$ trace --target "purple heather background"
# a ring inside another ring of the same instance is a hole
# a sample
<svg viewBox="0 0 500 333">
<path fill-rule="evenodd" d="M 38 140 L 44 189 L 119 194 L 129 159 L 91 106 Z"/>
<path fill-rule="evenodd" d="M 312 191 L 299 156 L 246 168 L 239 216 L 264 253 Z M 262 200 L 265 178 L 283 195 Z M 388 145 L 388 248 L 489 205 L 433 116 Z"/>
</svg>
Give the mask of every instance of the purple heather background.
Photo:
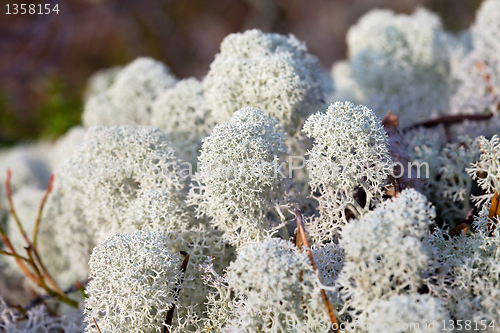
<svg viewBox="0 0 500 333">
<path fill-rule="evenodd" d="M 151 56 L 166 63 L 179 78 L 194 76 L 200 79 L 206 74 L 223 38 L 230 33 L 255 28 L 268 32 L 293 33 L 307 44 L 310 52 L 318 56 L 323 66 L 328 69 L 337 60 L 344 58 L 346 50 L 345 35 L 348 29 L 362 15 L 373 8 L 389 8 L 397 12 L 410 13 L 419 6 L 424 6 L 440 14 L 447 28 L 456 31 L 468 27 L 481 0 L 306 0 L 70 0 L 49 0 L 52 5 L 58 4 L 59 14 L 39 15 L 6 15 L 6 4 L 21 3 L 43 3 L 31 1 L 2 0 L 0 8 L 0 144 L 11 144 L 27 138 L 47 137 L 54 138 L 79 121 L 82 105 L 81 99 L 87 78 L 99 69 L 127 63 L 139 56 Z"/>
</svg>

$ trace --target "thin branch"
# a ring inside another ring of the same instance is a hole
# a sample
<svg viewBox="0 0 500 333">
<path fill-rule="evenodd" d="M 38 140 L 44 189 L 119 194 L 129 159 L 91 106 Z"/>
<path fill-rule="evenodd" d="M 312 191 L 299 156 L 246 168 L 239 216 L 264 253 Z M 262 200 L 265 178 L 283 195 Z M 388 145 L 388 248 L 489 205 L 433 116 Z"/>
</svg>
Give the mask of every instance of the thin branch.
<svg viewBox="0 0 500 333">
<path fill-rule="evenodd" d="M 491 221 L 492 221 L 496 218 L 498 224 L 498 217 L 500 213 L 500 196 L 499 194 L 496 190 L 491 200 L 491 205 L 488 216 Z M 493 236 L 493 234 L 496 228 L 496 224 L 494 224 L 491 222 L 487 224 L 487 226 L 490 231 L 489 237 Z"/>
<path fill-rule="evenodd" d="M 15 253 L 8 252 L 4 250 L 0 249 L 0 254 L 11 256 L 18 259 L 26 261 L 29 261 L 29 259 Z"/>
<path fill-rule="evenodd" d="M 0 225 L 0 239 L 11 252 L 0 251 L 0 253 L 14 257 L 18 265 L 23 272 L 31 281 L 45 290 L 48 294 L 73 307 L 78 307 L 78 303 L 72 299 L 68 298 L 66 294 L 58 285 L 48 272 L 43 263 L 36 249 L 32 244 L 23 228 L 15 209 L 12 197 L 11 181 L 12 173 L 10 169 L 7 169 L 7 178 L 5 182 L 6 194 L 10 208 L 10 212 L 14 219 L 27 245 L 26 250 L 28 257 L 24 257 L 18 254 L 4 230 Z M 36 237 L 41 217 L 42 211 L 48 195 L 52 189 L 53 177 L 51 177 L 45 194 L 41 204 L 38 218 L 36 222 L 34 237 Z M 48 287 L 45 280 L 47 280 L 54 290 Z M 31 271 L 26 264 L 28 264 L 33 270 Z"/>
<path fill-rule="evenodd" d="M 24 307 L 24 311 L 27 311 L 48 299 L 54 298 L 56 296 L 50 295 L 40 295 L 29 303 Z M 90 278 L 89 278 L 81 282 L 77 281 L 76 280 L 75 284 L 70 287 L 64 291 L 65 294 L 69 294 L 77 291 L 80 290 L 86 286 L 90 280 Z"/>
<path fill-rule="evenodd" d="M 302 216 L 300 209 L 298 209 L 295 211 L 297 222 L 296 244 L 301 252 L 302 247 L 305 247 L 307 254 L 309 258 L 315 274 L 317 274 L 317 267 L 313 258 L 312 253 L 307 238 Z M 336 333 L 338 332 L 338 322 L 332 306 L 324 289 L 321 289 L 321 296 L 326 307 L 330 319 L 331 325 L 331 330 Z"/>
<path fill-rule="evenodd" d="M 464 222 L 459 224 L 453 228 L 449 230 L 449 235 L 452 236 L 458 235 L 461 234 L 466 233 L 468 228 L 471 224 L 467 222 Z"/>
<path fill-rule="evenodd" d="M 42 275 L 33 258 L 33 253 L 32 248 L 33 247 L 29 246 L 25 248 L 25 249 L 28 255 L 29 261 L 28 259 L 28 264 L 32 267 L 35 273 L 38 277 L 39 284 L 38 285 L 43 288 L 48 292 L 50 293 L 49 289 L 46 285 L 45 281 L 43 279 Z"/>
<path fill-rule="evenodd" d="M 6 191 L 6 195 L 8 200 L 11 216 L 12 215 L 19 229 L 27 244 L 27 245 L 31 245 L 31 243 L 28 238 L 22 226 L 18 216 L 15 210 L 12 198 L 11 179 L 12 173 L 10 169 L 7 169 L 7 178 L 5 182 Z"/>
<path fill-rule="evenodd" d="M 33 246 L 36 250 L 38 231 L 39 231 L 39 227 L 41 220 L 43 209 L 48 197 L 51 192 L 53 187 L 54 175 L 52 174 L 49 180 L 49 182 L 46 190 L 41 202 L 39 209 L 38 214 L 33 233 Z"/>
<path fill-rule="evenodd" d="M 181 265 L 180 272 L 181 270 L 182 274 L 179 280 L 176 285 L 177 285 L 175 292 L 175 297 L 177 297 L 180 291 L 181 286 L 183 282 L 185 272 L 188 264 L 189 258 L 189 254 L 184 251 L 181 251 L 181 254 L 185 256 L 183 261 Z M 175 309 L 175 304 L 172 304 L 172 305 L 168 312 L 165 320 L 164 325 L 163 333 L 169 333 L 168 328 L 172 323 L 174 313 Z"/>
<path fill-rule="evenodd" d="M 40 268 L 43 277 L 45 280 L 46 278 L 49 283 L 61 297 L 66 297 L 66 296 L 64 292 L 58 285 L 56 281 L 54 280 L 45 267 L 39 255 L 37 250 L 30 245 L 30 247 L 34 254 Z"/>
<path fill-rule="evenodd" d="M 28 268 L 22 260 L 18 258 L 15 258 L 16 262 L 19 267 L 23 272 L 31 281 L 37 285 L 40 285 L 40 281 L 37 278 Z M 0 238 L 4 244 L 11 252 L 12 253 L 18 255 L 18 254 L 9 239 L 4 230 L 0 227 Z"/>
<path fill-rule="evenodd" d="M 12 173 L 10 169 L 7 169 L 7 178 L 5 183 L 7 198 L 9 203 L 11 215 L 13 216 L 16 223 L 27 244 L 27 251 L 29 258 L 28 262 L 33 268 L 36 274 L 39 278 L 38 279 L 31 274 L 34 279 L 32 279 L 36 284 L 41 286 L 50 294 L 55 293 L 59 295 L 59 299 L 65 303 L 74 307 L 78 307 L 78 303 L 68 298 L 49 273 L 45 267 L 36 249 L 27 236 L 17 215 L 12 198 L 11 181 Z M 36 236 L 42 210 L 48 195 L 52 189 L 53 177 L 51 177 L 45 194 L 41 204 L 39 216 L 35 228 L 35 236 Z M 45 282 L 45 278 L 54 289 L 55 290 L 50 289 Z M 16 253 L 12 247 L 11 252 Z M 25 269 L 28 273 L 29 270 Z"/>
<path fill-rule="evenodd" d="M 21 306 L 17 305 L 11 305 L 13 306 L 8 305 L 11 307 L 17 310 L 24 316 L 28 315 L 27 314 L 27 313 Z"/>
<path fill-rule="evenodd" d="M 429 120 L 419 123 L 410 126 L 404 129 L 405 132 L 419 127 L 432 127 L 437 126 L 441 124 L 446 125 L 450 125 L 463 122 L 467 120 L 476 121 L 482 121 L 490 119 L 494 114 L 489 113 L 487 114 L 466 114 L 448 115 Z"/>
<path fill-rule="evenodd" d="M 95 318 L 93 318 L 94 323 L 97 329 L 98 333 L 101 333 L 100 329 Z"/>
</svg>

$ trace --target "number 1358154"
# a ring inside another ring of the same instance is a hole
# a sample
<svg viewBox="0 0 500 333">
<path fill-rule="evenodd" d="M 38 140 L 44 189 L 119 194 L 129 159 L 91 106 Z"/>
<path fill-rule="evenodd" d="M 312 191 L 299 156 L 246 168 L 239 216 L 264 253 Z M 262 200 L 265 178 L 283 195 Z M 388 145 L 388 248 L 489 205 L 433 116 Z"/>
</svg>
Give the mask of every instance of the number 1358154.
<svg viewBox="0 0 500 333">
<path fill-rule="evenodd" d="M 57 14 L 59 13 L 58 4 L 53 5 L 49 4 L 11 4 L 6 4 L 7 9 L 5 14 L 23 14 L 21 15 L 28 14 L 49 14 L 53 13 Z"/>
</svg>

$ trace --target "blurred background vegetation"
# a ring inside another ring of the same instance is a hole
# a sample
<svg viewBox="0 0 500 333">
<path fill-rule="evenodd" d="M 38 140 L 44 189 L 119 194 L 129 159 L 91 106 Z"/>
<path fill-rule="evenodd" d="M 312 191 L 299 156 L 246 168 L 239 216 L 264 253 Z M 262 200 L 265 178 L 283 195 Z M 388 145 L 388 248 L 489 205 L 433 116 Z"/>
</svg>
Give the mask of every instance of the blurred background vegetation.
<svg viewBox="0 0 500 333">
<path fill-rule="evenodd" d="M 345 57 L 345 35 L 348 29 L 362 15 L 373 8 L 389 8 L 402 13 L 410 13 L 419 6 L 424 6 L 440 14 L 446 27 L 454 31 L 469 27 L 481 0 L 240 0 L 48 0 L 51 5 L 58 5 L 59 14 L 39 15 L 6 15 L 6 4 L 23 3 L 40 4 L 48 1 L 2 0 L 0 16 L 0 146 L 12 145 L 16 142 L 40 138 L 53 139 L 62 134 L 70 127 L 80 123 L 86 81 L 91 74 L 100 69 L 125 64 L 139 56 L 151 56 L 166 63 L 179 78 L 194 76 L 200 79 L 206 74 L 222 40 L 227 34 L 257 27 L 265 32 L 292 33 L 307 43 L 310 52 L 318 56 L 323 66 L 328 70 L 335 61 Z"/>
</svg>

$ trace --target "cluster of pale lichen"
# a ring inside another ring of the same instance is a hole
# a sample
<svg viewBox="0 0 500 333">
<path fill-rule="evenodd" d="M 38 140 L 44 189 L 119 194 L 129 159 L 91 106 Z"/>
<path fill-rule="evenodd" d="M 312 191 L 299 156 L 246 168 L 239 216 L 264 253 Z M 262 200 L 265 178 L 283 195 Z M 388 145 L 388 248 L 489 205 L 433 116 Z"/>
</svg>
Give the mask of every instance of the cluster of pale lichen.
<svg viewBox="0 0 500 333">
<path fill-rule="evenodd" d="M 412 331 L 471 330 L 498 331 L 500 316 L 500 230 L 497 226 L 500 209 L 500 144 L 498 139 L 500 98 L 500 0 L 485 1 L 472 28 L 457 36 L 443 30 L 439 17 L 423 8 L 408 16 L 381 9 L 367 14 L 347 33 L 348 59 L 333 66 L 331 78 L 297 38 L 253 30 L 227 36 L 204 81 L 191 78 L 178 81 L 163 63 L 142 57 L 126 66 L 98 73 L 89 80 L 82 126 L 73 129 L 54 144 L 38 143 L 0 152 L 0 179 L 7 185 L 0 190 L 1 275 L 17 279 L 40 296 L 23 307 L 0 297 L 0 332 L 328 332 L 344 330 L 362 332 L 399 332 Z"/>
</svg>

